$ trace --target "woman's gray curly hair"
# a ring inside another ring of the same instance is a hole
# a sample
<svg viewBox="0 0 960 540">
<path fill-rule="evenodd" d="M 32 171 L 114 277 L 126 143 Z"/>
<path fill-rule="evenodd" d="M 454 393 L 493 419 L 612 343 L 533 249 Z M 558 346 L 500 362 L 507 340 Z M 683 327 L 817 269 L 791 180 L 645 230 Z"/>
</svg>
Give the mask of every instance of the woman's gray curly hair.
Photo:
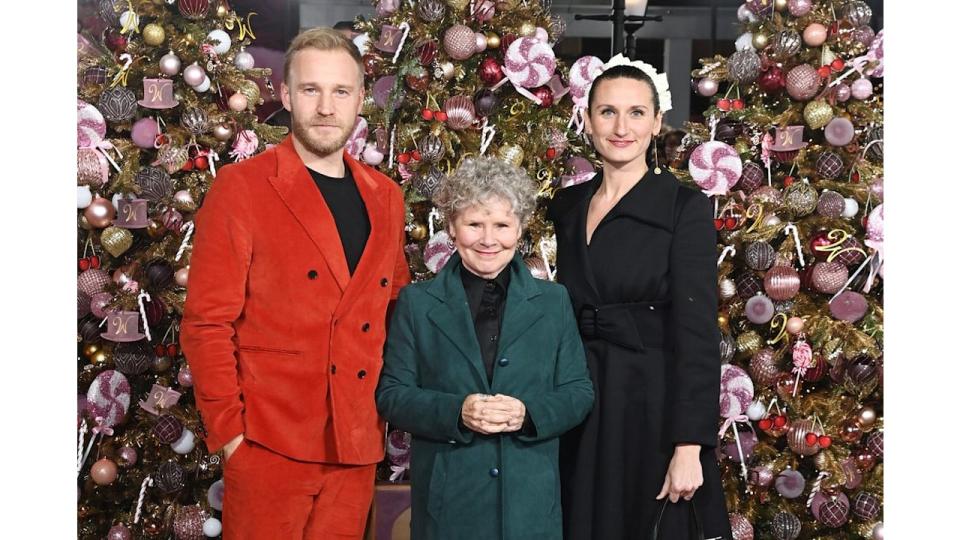
<svg viewBox="0 0 960 540">
<path fill-rule="evenodd" d="M 458 213 L 472 206 L 487 202 L 492 197 L 498 197 L 510 204 L 512 210 L 519 220 L 521 227 L 525 226 L 532 215 L 536 205 L 536 192 L 530 179 L 522 169 L 492 157 L 465 158 L 458 169 L 444 179 L 432 200 L 440 211 L 447 223 L 451 223 Z"/>
</svg>

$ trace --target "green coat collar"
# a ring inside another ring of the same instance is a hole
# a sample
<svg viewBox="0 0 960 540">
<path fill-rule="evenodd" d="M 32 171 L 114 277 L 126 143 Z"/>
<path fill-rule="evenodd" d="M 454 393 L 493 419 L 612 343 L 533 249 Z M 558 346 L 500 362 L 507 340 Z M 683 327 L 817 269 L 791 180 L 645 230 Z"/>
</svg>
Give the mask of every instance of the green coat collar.
<svg viewBox="0 0 960 540">
<path fill-rule="evenodd" d="M 469 361 L 483 387 L 489 394 L 490 388 L 465 293 L 459 273 L 462 263 L 460 255 L 455 252 L 441 271 L 427 288 L 427 292 L 441 302 L 428 312 L 428 318 L 455 346 L 460 353 Z M 530 300 L 541 294 L 540 289 L 518 252 L 507 267 L 511 274 L 498 349 L 498 356 L 502 355 L 538 320 L 545 315 L 543 310 Z"/>
</svg>

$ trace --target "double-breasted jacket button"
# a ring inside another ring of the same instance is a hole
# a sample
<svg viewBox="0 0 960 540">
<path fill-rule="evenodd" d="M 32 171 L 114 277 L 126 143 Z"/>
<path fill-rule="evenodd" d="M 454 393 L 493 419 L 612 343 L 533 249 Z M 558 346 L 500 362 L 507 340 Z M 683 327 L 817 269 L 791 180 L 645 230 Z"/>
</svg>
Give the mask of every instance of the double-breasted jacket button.
<svg viewBox="0 0 960 540">
<path fill-rule="evenodd" d="M 357 375 L 359 379 L 363 379 L 366 375 L 367 373 L 365 370 L 361 369 L 358 373 Z"/>
<path fill-rule="evenodd" d="M 365 322 L 362 326 L 361 328 L 363 332 L 365 332 L 369 331 L 370 327 L 370 323 L 369 322 Z"/>
<path fill-rule="evenodd" d="M 489 470 L 489 475 L 494 478 L 498 477 L 500 473 L 500 470 L 496 467 L 494 467 Z"/>
<path fill-rule="evenodd" d="M 309 279 L 314 280 L 318 277 L 318 273 L 316 270 L 312 269 L 308 271 L 307 276 Z"/>
<path fill-rule="evenodd" d="M 388 278 L 385 277 L 381 279 L 380 282 L 381 287 L 386 287 L 389 283 L 389 282 Z"/>
<path fill-rule="evenodd" d="M 509 363 L 510 362 L 508 358 L 500 358 L 498 362 L 501 367 L 506 367 Z"/>
</svg>

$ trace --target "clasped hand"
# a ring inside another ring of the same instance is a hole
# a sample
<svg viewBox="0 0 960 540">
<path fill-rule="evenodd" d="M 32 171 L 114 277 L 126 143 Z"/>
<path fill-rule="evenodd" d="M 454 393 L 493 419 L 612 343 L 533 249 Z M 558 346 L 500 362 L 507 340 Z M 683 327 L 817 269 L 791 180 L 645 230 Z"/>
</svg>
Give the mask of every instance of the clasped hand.
<svg viewBox="0 0 960 540">
<path fill-rule="evenodd" d="M 485 435 L 518 431 L 522 427 L 526 412 L 524 404 L 520 400 L 510 396 L 499 394 L 491 396 L 484 394 L 471 394 L 466 397 L 461 408 L 461 417 L 464 424 L 468 429 Z"/>
</svg>

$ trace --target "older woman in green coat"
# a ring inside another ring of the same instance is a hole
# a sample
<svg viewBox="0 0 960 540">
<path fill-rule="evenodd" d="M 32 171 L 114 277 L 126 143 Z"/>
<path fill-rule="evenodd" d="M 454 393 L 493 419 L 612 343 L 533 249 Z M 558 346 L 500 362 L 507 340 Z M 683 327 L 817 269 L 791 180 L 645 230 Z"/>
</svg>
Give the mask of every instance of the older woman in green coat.
<svg viewBox="0 0 960 540">
<path fill-rule="evenodd" d="M 533 278 L 517 252 L 523 225 L 533 212 L 535 197 L 532 183 L 521 170 L 493 158 L 468 159 L 442 186 L 434 201 L 446 217 L 447 231 L 457 250 L 434 279 L 405 287 L 399 295 L 387 341 L 383 369 L 376 394 L 378 411 L 395 427 L 411 433 L 412 538 L 419 540 L 508 540 L 558 539 L 562 537 L 557 437 L 582 421 L 593 404 L 593 389 L 568 294 L 562 286 Z"/>
</svg>

